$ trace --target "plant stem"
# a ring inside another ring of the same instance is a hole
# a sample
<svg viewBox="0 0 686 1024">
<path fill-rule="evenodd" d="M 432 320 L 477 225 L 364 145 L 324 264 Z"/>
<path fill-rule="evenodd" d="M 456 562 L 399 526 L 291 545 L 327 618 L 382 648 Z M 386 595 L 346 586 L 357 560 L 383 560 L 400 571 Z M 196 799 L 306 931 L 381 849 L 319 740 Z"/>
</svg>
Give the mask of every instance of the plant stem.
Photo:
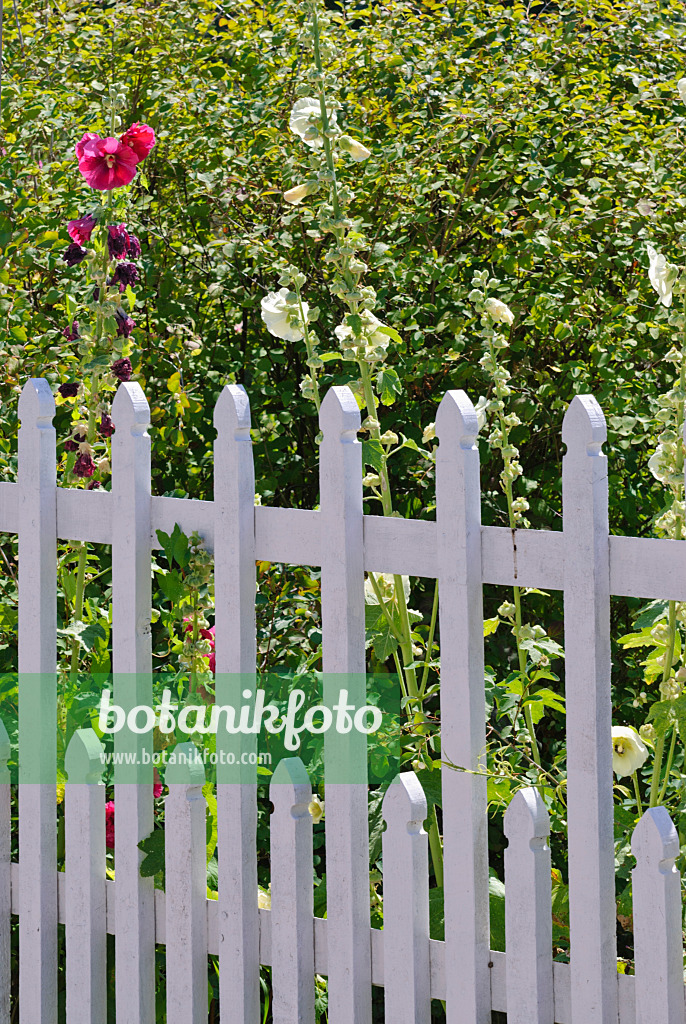
<svg viewBox="0 0 686 1024">
<path fill-rule="evenodd" d="M 429 667 L 437 619 L 439 592 L 437 579 L 435 583 L 432 609 L 429 632 L 426 648 L 425 660 L 419 693 L 420 699 L 424 697 L 428 677 Z"/>
<path fill-rule="evenodd" d="M 433 806 L 430 816 L 428 833 L 429 837 L 429 842 L 437 887 L 443 887 L 444 881 L 443 860 L 442 843 L 438 826 L 437 815 L 435 806 Z"/>
<path fill-rule="evenodd" d="M 668 636 L 663 661 L 662 681 L 663 683 L 669 678 L 674 658 L 674 649 L 676 633 L 676 602 L 669 601 Z M 665 743 L 665 733 L 656 739 L 653 769 L 651 779 L 649 807 L 657 806 L 659 799 L 659 794 L 662 760 Z"/>
<path fill-rule="evenodd" d="M 308 361 L 312 359 L 314 355 L 314 349 L 310 339 L 307 320 L 304 314 L 300 286 L 298 282 L 294 277 L 293 282 L 295 291 L 297 295 L 300 316 L 300 320 L 303 326 L 304 338 L 307 354 Z M 315 369 L 308 365 L 313 386 L 314 400 L 317 411 L 319 414 L 321 403 L 319 389 L 317 381 Z"/>
<path fill-rule="evenodd" d="M 639 817 L 641 817 L 643 813 L 642 805 L 639 788 L 638 777 L 636 771 L 633 774 L 633 781 L 638 812 Z"/>
<path fill-rule="evenodd" d="M 664 779 L 658 798 L 658 805 L 663 803 L 667 788 L 675 750 L 676 742 L 678 731 L 676 723 L 673 728 L 672 736 L 666 764 Z"/>
</svg>

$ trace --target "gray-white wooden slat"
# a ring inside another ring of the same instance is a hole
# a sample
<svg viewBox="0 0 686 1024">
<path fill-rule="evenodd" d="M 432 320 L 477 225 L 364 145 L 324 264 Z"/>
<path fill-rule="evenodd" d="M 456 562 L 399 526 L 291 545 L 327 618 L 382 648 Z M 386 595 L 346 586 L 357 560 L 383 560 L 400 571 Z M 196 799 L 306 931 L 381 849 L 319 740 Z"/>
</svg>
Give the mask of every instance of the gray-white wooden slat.
<svg viewBox="0 0 686 1024">
<path fill-rule="evenodd" d="M 429 941 L 428 837 L 423 827 L 427 814 L 427 804 L 421 784 L 413 772 L 399 774 L 389 787 L 383 800 L 382 811 L 387 827 L 382 837 L 383 863 L 384 928 L 383 933 L 385 1019 L 396 1024 L 430 1024 L 431 1011 Z"/>
<path fill-rule="evenodd" d="M 112 439 L 112 632 L 114 687 L 113 701 L 128 713 L 133 707 L 152 705 L 151 603 L 150 438 L 146 430 L 150 420 L 148 403 L 138 383 L 120 384 L 111 409 L 116 429 Z M 115 765 L 115 840 L 117 928 L 115 940 L 116 970 L 116 1008 L 118 1024 L 151 1024 L 155 1019 L 154 961 L 154 879 L 140 876 L 139 868 L 143 855 L 137 844 L 153 830 L 152 765 L 142 765 L 142 754 L 152 755 L 152 731 L 136 734 L 125 727 L 114 734 L 114 750 L 118 755 L 133 754 L 141 763 Z"/>
<path fill-rule="evenodd" d="M 679 855 L 679 837 L 665 807 L 657 806 L 646 810 L 633 832 L 631 848 L 637 864 L 632 873 L 632 886 L 634 933 L 636 1024 L 684 1024 L 684 990 L 681 883 L 674 859 Z"/>
<path fill-rule="evenodd" d="M 165 778 L 170 791 L 165 801 L 166 976 L 167 980 L 167 1024 L 202 1024 L 207 1021 L 208 1006 L 206 880 L 206 802 L 202 792 L 205 776 L 203 763 L 193 742 L 187 742 L 175 746 L 176 761 L 168 765 Z"/>
<path fill-rule="evenodd" d="M 504 816 L 504 831 L 509 843 L 505 851 L 505 897 L 507 976 L 507 1010 L 508 1024 L 554 1024 L 554 1009 L 552 939 L 551 856 L 548 840 L 550 829 L 549 816 L 542 798 L 535 788 L 525 788 L 516 793 Z"/>
<path fill-rule="evenodd" d="M 564 564 L 564 616 L 566 661 L 569 884 L 573 1024 L 617 1024 L 616 915 L 614 887 L 613 783 L 612 774 L 610 660 L 610 587 L 608 529 L 608 461 L 601 449 L 607 435 L 601 407 L 591 395 L 575 396 L 564 417 L 562 435 L 567 450 L 563 460 L 563 524 L 565 551 Z"/>
<path fill-rule="evenodd" d="M 464 391 L 449 391 L 441 402 L 436 419 L 436 432 L 440 440 L 436 463 L 437 544 L 439 567 L 439 604 L 441 647 L 441 737 L 444 850 L 444 885 L 446 960 L 451 965 L 446 974 L 446 1011 L 448 1024 L 483 1024 L 490 1023 L 488 877 L 488 847 L 485 776 L 486 759 L 479 462 L 477 443 L 478 424 L 475 409 Z"/>
<path fill-rule="evenodd" d="M 11 751 L 9 737 L 4 724 L 0 719 L 0 1024 L 10 1024 L 11 966 L 12 869 L 11 864 L 11 797 L 10 774 L 7 765 Z"/>
<path fill-rule="evenodd" d="M 65 763 L 68 779 L 65 789 L 65 869 L 67 890 L 66 897 L 66 1010 L 67 1024 L 103 1024 L 107 1018 L 107 946 L 105 868 L 105 789 L 101 781 L 103 766 L 102 755 L 104 748 L 94 731 L 90 728 L 75 730 L 66 752 Z"/>
<path fill-rule="evenodd" d="M 56 438 L 52 420 L 56 412 L 53 396 L 45 379 L 31 379 L 25 384 L 19 402 L 18 476 L 20 523 L 18 549 L 19 717 L 19 848 L 22 873 L 22 893 L 19 930 L 20 952 L 20 1024 L 54 1024 L 57 1020 L 57 919 L 55 802 L 56 796 Z"/>
<path fill-rule="evenodd" d="M 320 508 L 322 537 L 327 541 L 322 551 L 321 595 L 323 644 L 324 704 L 331 709 L 338 702 L 340 690 L 348 691 L 348 703 L 358 707 L 366 705 L 363 537 L 361 444 L 357 439 L 361 416 L 355 399 L 348 387 L 332 387 L 323 400 L 318 421 L 324 437 L 320 446 Z M 329 1019 L 332 1024 L 371 1024 L 371 960 L 369 944 L 369 859 L 366 736 L 354 730 L 344 735 L 332 728 L 325 733 L 325 773 L 328 941 L 329 945 Z"/>
<path fill-rule="evenodd" d="M 251 701 L 242 694 L 256 692 L 256 657 L 254 515 L 255 490 L 249 402 L 243 387 L 231 385 L 224 387 L 215 407 L 214 422 L 217 432 L 214 449 L 215 575 L 215 700 L 218 705 L 238 707 Z M 240 764 L 240 758 L 256 751 L 256 736 L 247 734 L 227 735 L 223 729 L 217 736 L 217 753 L 232 754 L 237 762 L 234 766 L 218 764 L 219 956 L 220 1013 L 238 1024 L 255 1024 L 260 1020 L 259 935 L 256 832 L 256 764 Z"/>
<path fill-rule="evenodd" d="M 271 894 L 271 947 L 274 1024 L 314 1024 L 314 940 L 312 818 L 309 808 L 312 796 L 310 779 L 300 758 L 282 758 L 275 771 L 270 786 L 270 797 L 273 807 L 270 830 Z"/>
</svg>

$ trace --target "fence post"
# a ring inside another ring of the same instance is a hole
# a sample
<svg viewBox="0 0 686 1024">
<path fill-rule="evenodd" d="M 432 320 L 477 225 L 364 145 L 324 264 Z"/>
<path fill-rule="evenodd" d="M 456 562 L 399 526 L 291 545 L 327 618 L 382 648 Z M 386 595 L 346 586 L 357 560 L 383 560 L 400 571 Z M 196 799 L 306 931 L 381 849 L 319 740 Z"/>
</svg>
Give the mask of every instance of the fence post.
<svg viewBox="0 0 686 1024">
<path fill-rule="evenodd" d="M 0 1024 L 10 1024 L 11 964 L 11 795 L 10 774 L 7 765 L 10 755 L 10 742 L 4 723 L 0 719 Z"/>
<path fill-rule="evenodd" d="M 385 1019 L 396 1024 L 429 1024 L 431 1015 L 429 940 L 428 837 L 422 825 L 427 815 L 427 804 L 422 787 L 414 772 L 399 774 L 387 791 L 383 801 L 382 811 L 387 827 L 382 837 L 383 850 L 384 936 L 384 981 Z"/>
<path fill-rule="evenodd" d="M 66 948 L 66 1013 L 69 1024 L 102 1024 L 107 1018 L 107 992 L 106 983 L 107 951 L 105 867 L 105 788 L 101 782 L 103 766 L 101 755 L 104 749 L 94 731 L 90 728 L 75 730 L 66 752 L 65 763 L 68 779 L 65 789 Z"/>
<path fill-rule="evenodd" d="M 208 1007 L 206 879 L 206 802 L 202 793 L 205 776 L 203 763 L 194 744 L 187 741 L 174 747 L 175 760 L 168 765 L 165 778 L 170 791 L 165 801 L 166 966 L 167 988 L 167 1024 L 202 1024 L 207 1021 Z"/>
<path fill-rule="evenodd" d="M 489 969 L 488 846 L 486 788 L 486 761 L 479 455 L 476 443 L 478 424 L 475 409 L 464 391 L 450 391 L 443 397 L 436 419 L 436 432 L 440 441 L 436 462 L 436 508 L 441 640 L 441 731 L 444 850 L 444 889 L 446 957 L 446 1011 L 448 1024 L 469 1020 L 471 1024 L 491 1024 L 491 1003 Z"/>
<path fill-rule="evenodd" d="M 216 661 L 215 704 L 238 708 L 254 699 L 256 680 L 255 562 L 254 517 L 255 486 L 248 397 L 241 386 L 225 385 L 213 412 L 217 436 L 214 447 L 215 650 Z M 257 752 L 256 735 L 244 734 L 230 735 L 223 729 L 217 735 L 217 753 L 236 757 L 236 765 L 218 763 L 217 774 L 219 877 L 218 900 L 220 1004 L 242 1024 L 255 1024 L 260 1020 L 259 933 L 256 831 L 257 827 L 256 764 L 240 764 L 240 756 Z"/>
<path fill-rule="evenodd" d="M 563 458 L 564 608 L 566 667 L 570 934 L 571 940 L 571 1003 L 573 1024 L 617 1024 L 616 912 L 614 891 L 614 856 L 611 723 L 609 542 L 607 458 L 600 449 L 606 438 L 605 418 L 596 400 L 591 395 L 575 396 L 563 420 L 562 438 L 568 450 Z"/>
<path fill-rule="evenodd" d="M 366 705 L 364 587 L 364 559 L 361 444 L 357 439 L 361 416 L 354 396 L 348 387 L 331 387 L 321 405 L 319 423 L 324 436 L 320 448 L 320 507 L 322 550 L 321 602 L 322 606 L 324 704 L 330 709 L 339 703 L 339 693 L 346 689 L 349 703 L 358 707 Z M 329 996 L 330 1024 L 371 1024 L 371 957 L 370 938 L 368 812 L 366 737 L 355 729 L 346 735 L 329 728 L 325 735 L 325 771 Z"/>
<path fill-rule="evenodd" d="M 525 788 L 516 793 L 504 815 L 504 830 L 509 843 L 505 851 L 505 888 L 507 1007 L 508 1024 L 554 1024 L 554 1007 L 552 943 L 551 854 L 547 840 L 550 833 L 549 816 L 542 798 L 535 788 Z"/>
<path fill-rule="evenodd" d="M 128 714 L 136 706 L 152 707 L 151 654 L 151 535 L 150 438 L 146 430 L 150 419 L 148 403 L 138 383 L 120 384 L 111 409 L 116 430 L 112 440 L 112 569 L 114 702 Z M 154 965 L 155 961 L 154 896 L 153 878 L 141 878 L 139 870 L 143 855 L 137 844 L 153 830 L 152 765 L 142 765 L 142 754 L 152 755 L 152 732 L 134 734 L 127 726 L 114 733 L 115 754 L 135 756 L 137 764 L 115 764 L 115 784 L 116 936 L 116 1008 L 118 1024 L 153 1024 L 155 1017 Z"/>
<path fill-rule="evenodd" d="M 57 896 L 56 847 L 56 474 L 55 431 L 52 424 L 56 406 L 49 386 L 44 379 L 31 379 L 25 384 L 19 401 L 18 480 L 20 509 L 18 550 L 19 712 L 19 750 L 20 952 L 20 1024 L 57 1024 Z"/>
<path fill-rule="evenodd" d="M 300 758 L 283 758 L 275 770 L 270 787 L 270 799 L 273 805 L 270 834 L 271 886 L 271 935 L 274 1024 L 314 1024 L 314 939 L 312 817 L 309 810 L 312 795 L 310 779 Z"/>
<path fill-rule="evenodd" d="M 665 807 L 659 806 L 646 810 L 633 832 L 631 848 L 637 862 L 632 872 L 635 964 L 636 1024 L 684 1024 L 684 991 L 681 890 L 680 875 L 675 866 L 675 859 L 679 854 L 679 837 Z"/>
</svg>

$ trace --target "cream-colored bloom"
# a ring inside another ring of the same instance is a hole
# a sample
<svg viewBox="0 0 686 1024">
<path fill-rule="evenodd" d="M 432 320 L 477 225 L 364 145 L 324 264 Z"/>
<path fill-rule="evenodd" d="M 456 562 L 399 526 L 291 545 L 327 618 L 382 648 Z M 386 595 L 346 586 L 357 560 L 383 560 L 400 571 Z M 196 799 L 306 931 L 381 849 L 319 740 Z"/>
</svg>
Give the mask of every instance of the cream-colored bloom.
<svg viewBox="0 0 686 1024">
<path fill-rule="evenodd" d="M 284 200 L 290 204 L 297 205 L 304 199 L 318 190 L 318 183 L 315 181 L 309 181 L 294 187 L 284 192 L 283 195 Z"/>
<path fill-rule="evenodd" d="M 357 162 L 365 161 L 371 155 L 371 151 L 360 142 L 346 135 L 342 135 L 338 141 L 339 146 L 342 151 L 348 154 L 351 158 Z"/>
<path fill-rule="evenodd" d="M 429 441 L 435 439 L 436 435 L 435 422 L 432 422 L 425 427 L 423 432 L 422 439 L 422 443 L 426 444 Z"/>
<path fill-rule="evenodd" d="M 475 409 L 477 416 L 478 427 L 480 431 L 483 430 L 487 423 L 487 413 L 490 403 L 489 399 L 484 396 L 479 396 Z"/>
<path fill-rule="evenodd" d="M 686 104 L 686 78 L 681 78 L 677 84 L 677 89 L 682 102 Z"/>
<path fill-rule="evenodd" d="M 651 285 L 659 296 L 662 304 L 666 307 L 671 306 L 673 288 L 678 275 L 678 267 L 667 262 L 665 256 L 657 253 L 653 246 L 647 243 L 646 247 L 649 258 L 649 278 Z"/>
<path fill-rule="evenodd" d="M 393 600 L 395 596 L 395 579 L 393 574 L 387 573 L 375 573 L 374 576 L 384 604 Z M 372 585 L 371 580 L 367 578 L 364 585 L 365 603 L 371 605 L 378 605 L 379 601 Z M 408 602 L 410 595 L 410 585 L 409 576 L 403 576 L 401 577 L 405 601 Z"/>
<path fill-rule="evenodd" d="M 504 323 L 508 325 L 512 324 L 514 319 L 514 315 L 507 305 L 503 302 L 494 298 L 487 298 L 484 304 L 484 309 L 492 318 L 496 322 Z"/>
<path fill-rule="evenodd" d="M 385 326 L 371 311 L 364 309 L 358 315 L 362 322 L 361 335 L 355 335 L 352 328 L 346 323 L 341 324 L 333 330 L 343 350 L 359 348 L 363 350 L 359 354 L 369 362 L 376 358 L 383 358 L 383 354 L 387 348 L 390 340 L 389 335 L 378 329 Z"/>
<path fill-rule="evenodd" d="M 259 886 L 258 889 L 258 909 L 271 910 L 271 892 Z"/>
<path fill-rule="evenodd" d="M 310 148 L 321 148 L 323 144 L 323 137 L 318 126 L 321 116 L 321 108 L 319 98 L 306 97 L 296 101 L 291 112 L 289 124 L 290 130 L 301 138 Z M 327 109 L 329 126 L 333 127 L 336 123 L 336 115 L 334 109 Z"/>
<path fill-rule="evenodd" d="M 283 340 L 292 341 L 299 341 L 304 337 L 297 304 L 288 301 L 289 291 L 286 287 L 282 287 L 278 292 L 270 292 L 261 300 L 261 308 L 262 318 L 271 334 Z M 308 304 L 303 302 L 302 306 L 305 319 L 307 319 L 309 308 Z"/>
<path fill-rule="evenodd" d="M 318 823 L 324 816 L 325 804 L 316 794 L 312 796 L 312 800 L 308 806 L 308 809 L 314 824 Z"/>
<path fill-rule="evenodd" d="M 648 757 L 648 750 L 636 730 L 630 727 L 612 727 L 612 741 L 613 753 L 612 764 L 613 770 L 618 777 L 632 775 L 637 769 L 641 767 Z"/>
</svg>

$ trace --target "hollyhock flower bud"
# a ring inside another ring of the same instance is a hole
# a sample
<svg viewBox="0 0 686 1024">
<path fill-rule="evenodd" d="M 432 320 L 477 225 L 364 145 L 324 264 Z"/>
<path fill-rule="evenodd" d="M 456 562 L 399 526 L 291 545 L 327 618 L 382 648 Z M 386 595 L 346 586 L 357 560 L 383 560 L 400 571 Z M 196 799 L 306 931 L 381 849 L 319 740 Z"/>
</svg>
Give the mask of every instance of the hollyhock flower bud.
<svg viewBox="0 0 686 1024">
<path fill-rule="evenodd" d="M 63 261 L 69 266 L 73 266 L 82 262 L 87 256 L 87 250 L 76 243 L 71 243 L 67 248 L 62 257 Z"/>
<path fill-rule="evenodd" d="M 129 184 L 135 176 L 138 160 L 131 148 L 122 144 L 120 140 L 110 137 L 103 139 L 96 135 L 86 141 L 82 139 L 81 155 L 79 159 L 79 170 L 91 188 L 101 191 L 109 191 Z"/>
<path fill-rule="evenodd" d="M 354 160 L 357 162 L 365 161 L 371 155 L 371 151 L 358 141 L 346 135 L 339 137 L 338 144 L 341 150 L 349 155 Z"/>
<path fill-rule="evenodd" d="M 68 222 L 67 229 L 69 235 L 76 244 L 81 245 L 90 240 L 92 232 L 97 223 L 95 218 L 90 214 Z"/>
<path fill-rule="evenodd" d="M 117 309 L 115 315 L 117 326 L 117 336 L 129 337 L 135 327 L 135 321 L 121 309 Z"/>
<path fill-rule="evenodd" d="M 124 134 L 120 136 L 120 141 L 122 145 L 130 149 L 138 161 L 144 160 L 156 143 L 154 131 L 149 125 L 138 122 L 134 122 L 127 130 Z"/>
<path fill-rule="evenodd" d="M 65 443 L 65 450 L 69 452 L 74 452 L 78 451 L 81 444 L 86 441 L 86 435 L 81 433 L 74 433 Z"/>
<path fill-rule="evenodd" d="M 138 269 L 134 264 L 128 263 L 120 263 L 117 267 L 111 279 L 108 283 L 110 285 L 119 285 L 119 292 L 123 292 L 128 285 L 134 286 L 138 279 Z"/>
<path fill-rule="evenodd" d="M 58 393 L 64 398 L 75 397 L 78 393 L 80 386 L 78 382 L 68 382 L 58 386 Z"/>
<path fill-rule="evenodd" d="M 129 235 L 129 242 L 126 255 L 133 259 L 137 259 L 141 254 L 141 245 L 139 239 L 134 235 Z"/>
<path fill-rule="evenodd" d="M 95 480 L 93 481 L 92 481 L 88 484 L 87 489 L 92 490 L 101 488 L 101 484 L 99 481 Z"/>
<path fill-rule="evenodd" d="M 116 361 L 111 365 L 110 370 L 114 377 L 121 382 L 127 382 L 131 380 L 133 371 L 130 359 L 125 357 Z"/>
<path fill-rule="evenodd" d="M 112 436 L 115 430 L 114 424 L 109 414 L 103 412 L 101 418 L 98 428 L 99 432 L 102 436 L 107 438 Z"/>
<path fill-rule="evenodd" d="M 677 88 L 681 101 L 686 104 L 686 78 L 681 78 L 677 84 Z"/>
<path fill-rule="evenodd" d="M 71 329 L 68 325 L 62 332 L 64 337 L 69 341 L 73 341 L 77 340 L 80 336 L 79 331 L 79 323 L 75 320 L 72 322 Z"/>
<path fill-rule="evenodd" d="M 120 260 L 125 258 L 130 241 L 130 237 L 127 232 L 124 223 L 117 225 L 110 225 L 108 228 L 108 236 L 107 240 L 109 257 Z"/>
<path fill-rule="evenodd" d="M 74 465 L 73 470 L 74 475 L 81 478 L 93 476 L 96 467 L 91 454 L 87 452 L 81 452 L 78 457 Z"/>
</svg>

